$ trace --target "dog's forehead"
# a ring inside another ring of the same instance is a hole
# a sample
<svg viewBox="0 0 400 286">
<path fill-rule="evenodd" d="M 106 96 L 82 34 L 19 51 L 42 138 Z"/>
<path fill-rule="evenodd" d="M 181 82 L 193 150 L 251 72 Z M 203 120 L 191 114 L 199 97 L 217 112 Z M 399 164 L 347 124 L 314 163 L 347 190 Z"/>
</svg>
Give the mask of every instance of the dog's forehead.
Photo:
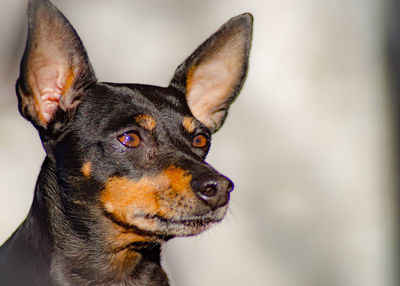
<svg viewBox="0 0 400 286">
<path fill-rule="evenodd" d="M 120 102 L 121 107 L 131 108 L 131 107 L 156 109 L 160 110 L 164 108 L 169 107 L 176 109 L 187 107 L 184 94 L 173 88 L 166 88 L 157 86 L 140 84 L 127 84 L 105 83 L 100 83 L 95 93 L 102 93 L 117 102 Z"/>
<path fill-rule="evenodd" d="M 100 83 L 91 89 L 85 97 L 81 108 L 80 115 L 84 121 L 89 120 L 89 123 L 97 124 L 110 127 L 113 129 L 117 129 L 126 123 L 133 121 L 146 129 L 152 129 L 158 124 L 172 124 L 176 121 L 182 121 L 184 117 L 192 116 L 186 102 L 185 95 L 172 88 L 165 88 L 156 86 L 136 84 L 126 84 Z"/>
</svg>

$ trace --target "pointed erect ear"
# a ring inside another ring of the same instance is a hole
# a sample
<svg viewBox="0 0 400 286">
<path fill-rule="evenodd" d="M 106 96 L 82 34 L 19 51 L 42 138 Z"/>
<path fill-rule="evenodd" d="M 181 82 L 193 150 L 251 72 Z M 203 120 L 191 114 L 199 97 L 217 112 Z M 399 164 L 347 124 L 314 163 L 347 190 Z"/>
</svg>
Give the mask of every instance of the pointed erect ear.
<svg viewBox="0 0 400 286">
<path fill-rule="evenodd" d="M 253 19 L 251 14 L 243 14 L 231 19 L 226 23 L 214 34 L 195 50 L 195 52 L 182 63 L 176 71 L 170 85 L 185 93 L 188 105 L 193 115 L 213 132 L 217 131 L 222 125 L 227 114 L 229 106 L 235 99 L 239 93 L 242 87 L 246 76 L 248 65 L 248 60 L 252 36 L 252 27 Z"/>
<path fill-rule="evenodd" d="M 28 36 L 25 50 L 21 64 L 20 76 L 17 82 L 16 88 L 19 101 L 19 109 L 22 115 L 29 120 L 40 130 L 47 130 L 52 122 L 56 121 L 56 116 L 58 121 L 65 122 L 78 104 L 83 90 L 91 83 L 96 81 L 95 76 L 84 47 L 73 27 L 57 8 L 47 0 L 30 0 L 28 11 Z"/>
</svg>

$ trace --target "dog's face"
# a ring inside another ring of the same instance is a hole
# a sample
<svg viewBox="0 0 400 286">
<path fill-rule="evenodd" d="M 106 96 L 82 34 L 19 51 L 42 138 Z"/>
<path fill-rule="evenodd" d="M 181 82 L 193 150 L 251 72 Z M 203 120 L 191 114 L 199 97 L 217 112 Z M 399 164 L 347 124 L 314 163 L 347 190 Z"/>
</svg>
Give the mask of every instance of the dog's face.
<svg viewBox="0 0 400 286">
<path fill-rule="evenodd" d="M 87 92 L 75 112 L 74 119 L 64 133 L 63 138 L 51 148 L 61 174 L 68 174 L 67 182 L 76 182 L 74 188 L 81 190 L 67 196 L 72 201 L 83 203 L 93 200 L 98 201 L 107 217 L 117 224 L 123 226 L 127 225 L 136 227 L 143 234 L 162 236 L 177 236 L 194 235 L 207 228 L 210 224 L 221 220 L 226 212 L 229 194 L 233 187 L 231 182 L 204 162 L 210 143 L 211 133 L 209 129 L 192 115 L 183 96 L 173 88 L 165 88 L 141 85 L 113 85 L 101 83 L 93 85 Z M 100 191 L 94 194 L 88 193 L 88 189 Z M 94 183 L 98 186 L 85 187 Z"/>
<path fill-rule="evenodd" d="M 210 146 L 211 135 L 223 125 L 229 107 L 240 91 L 246 74 L 251 37 L 252 17 L 246 14 L 234 18 L 225 24 L 178 67 L 168 88 L 147 85 L 98 83 L 82 43 L 73 28 L 60 12 L 49 1 L 30 1 L 28 41 L 21 65 L 21 74 L 16 86 L 21 114 L 38 129 L 49 159 L 54 163 L 59 183 L 63 187 L 62 202 L 65 208 L 72 211 L 79 208 L 79 215 L 93 217 L 93 211 L 103 224 L 114 229 L 116 234 L 113 239 L 123 239 L 129 245 L 130 238 L 121 234 L 133 233 L 142 237 L 164 239 L 175 236 L 194 235 L 208 228 L 211 224 L 222 220 L 226 212 L 230 193 L 233 188 L 233 183 L 206 163 L 205 159 Z"/>
</svg>

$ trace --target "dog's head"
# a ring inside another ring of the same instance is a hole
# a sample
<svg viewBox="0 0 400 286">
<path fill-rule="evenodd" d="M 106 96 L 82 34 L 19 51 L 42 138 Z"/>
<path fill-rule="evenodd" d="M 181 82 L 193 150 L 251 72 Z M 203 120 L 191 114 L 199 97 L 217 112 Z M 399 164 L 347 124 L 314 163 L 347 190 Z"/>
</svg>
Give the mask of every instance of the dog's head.
<svg viewBox="0 0 400 286">
<path fill-rule="evenodd" d="M 20 113 L 34 125 L 38 130 L 48 157 L 55 167 L 54 171 L 62 191 L 61 207 L 71 212 L 78 208 L 82 217 L 92 217 L 93 207 L 101 211 L 102 220 L 111 222 L 120 234 L 130 232 L 146 237 L 163 237 L 184 236 L 197 234 L 223 218 L 226 212 L 230 193 L 233 188 L 233 183 L 206 163 L 205 159 L 210 146 L 211 135 L 221 127 L 225 119 L 230 105 L 236 98 L 243 84 L 247 70 L 252 31 L 252 18 L 250 14 L 244 14 L 231 19 L 206 41 L 178 67 L 168 87 L 159 87 L 147 85 L 102 83 L 97 81 L 83 44 L 66 18 L 47 0 L 32 0 L 29 6 L 29 23 L 28 38 L 21 65 L 21 73 L 16 85 Z"/>
</svg>

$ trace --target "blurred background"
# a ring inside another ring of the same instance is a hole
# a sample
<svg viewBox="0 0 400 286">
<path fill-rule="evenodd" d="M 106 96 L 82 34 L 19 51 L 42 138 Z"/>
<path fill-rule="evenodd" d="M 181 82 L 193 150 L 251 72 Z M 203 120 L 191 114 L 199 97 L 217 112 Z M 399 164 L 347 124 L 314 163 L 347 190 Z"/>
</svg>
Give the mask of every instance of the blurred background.
<svg viewBox="0 0 400 286">
<path fill-rule="evenodd" d="M 252 12 L 255 18 L 253 46 L 247 81 L 222 130 L 215 135 L 208 162 L 235 182 L 229 213 L 224 221 L 204 234 L 191 238 L 174 239 L 165 245 L 162 261 L 174 286 L 227 285 L 321 286 L 396 286 L 397 246 L 396 242 L 398 178 L 395 126 L 399 102 L 396 96 L 400 89 L 398 19 L 396 2 L 365 0 L 265 0 L 201 0 L 113 0 L 54 0 L 76 29 L 83 40 L 99 80 L 115 82 L 136 82 L 166 86 L 178 65 L 204 40 L 231 17 L 244 12 Z M 0 0 L 0 244 L 5 241 L 25 217 L 31 204 L 34 186 L 44 155 L 36 130 L 18 114 L 14 87 L 26 36 L 26 0 Z"/>
</svg>

